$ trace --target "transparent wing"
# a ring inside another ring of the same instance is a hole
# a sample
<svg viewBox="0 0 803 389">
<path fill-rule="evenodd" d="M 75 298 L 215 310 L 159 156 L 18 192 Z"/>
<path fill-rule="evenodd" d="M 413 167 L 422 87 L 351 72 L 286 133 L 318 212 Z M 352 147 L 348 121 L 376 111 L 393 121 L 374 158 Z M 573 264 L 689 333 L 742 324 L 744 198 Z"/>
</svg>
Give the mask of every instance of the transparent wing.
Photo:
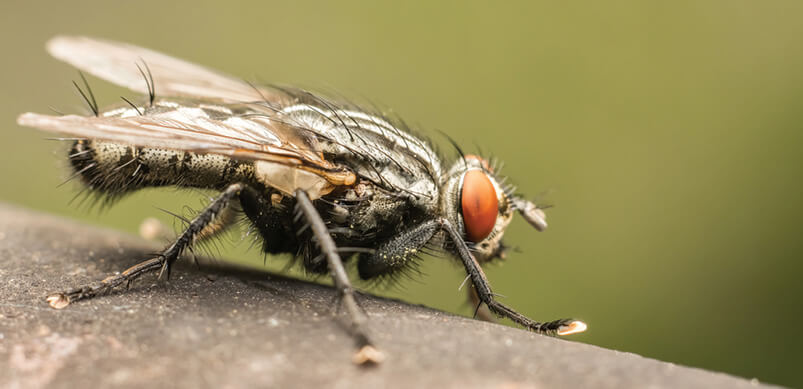
<svg viewBox="0 0 803 389">
<path fill-rule="evenodd" d="M 56 58 L 90 74 L 140 93 L 148 94 L 148 86 L 143 73 L 150 71 L 157 96 L 170 97 L 189 97 L 213 99 L 225 102 L 253 102 L 278 97 L 271 95 L 271 91 L 259 89 L 242 80 L 148 49 L 129 44 L 80 36 L 56 36 L 47 43 L 47 51 Z"/>
<path fill-rule="evenodd" d="M 254 120 L 232 117 L 226 120 L 218 120 L 200 115 L 201 110 L 189 109 L 184 112 L 177 110 L 154 115 L 122 117 L 110 116 L 87 117 L 74 115 L 56 116 L 28 113 L 18 116 L 18 124 L 81 138 L 102 140 L 144 147 L 150 147 L 226 155 L 238 159 L 270 162 L 316 174 L 335 186 L 353 183 L 355 179 L 354 172 L 325 160 L 322 155 L 303 142 L 297 141 L 289 142 L 281 135 L 288 132 L 278 129 L 283 125 L 266 118 L 259 118 Z"/>
<path fill-rule="evenodd" d="M 252 85 L 241 80 L 147 49 L 123 43 L 78 36 L 57 36 L 48 42 L 47 49 L 53 56 L 95 76 L 144 94 L 155 92 L 159 99 L 155 103 L 155 109 L 142 109 L 109 111 L 97 116 L 88 117 L 72 115 L 54 116 L 31 113 L 22 114 L 18 119 L 18 124 L 85 139 L 96 139 L 144 147 L 161 148 L 226 155 L 238 159 L 261 161 L 259 166 L 272 177 L 295 177 L 289 181 L 283 178 L 272 181 L 291 192 L 299 175 L 312 173 L 335 185 L 351 184 L 356 179 L 354 173 L 348 169 L 325 160 L 316 146 L 317 139 L 313 136 L 300 134 L 299 129 L 272 118 L 276 106 L 281 106 L 289 96 Z M 185 97 L 195 101 L 187 104 L 164 100 L 165 97 Z M 249 116 L 224 113 L 231 108 L 254 113 Z M 210 107 L 224 110 L 223 114 L 211 115 L 207 112 Z"/>
</svg>

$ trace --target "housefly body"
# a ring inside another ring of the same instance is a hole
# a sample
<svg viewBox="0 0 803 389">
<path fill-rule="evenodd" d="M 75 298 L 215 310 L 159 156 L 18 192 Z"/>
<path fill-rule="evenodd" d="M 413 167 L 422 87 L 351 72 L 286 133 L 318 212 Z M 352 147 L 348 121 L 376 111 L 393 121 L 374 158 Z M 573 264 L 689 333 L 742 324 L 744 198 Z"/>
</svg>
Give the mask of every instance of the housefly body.
<svg viewBox="0 0 803 389">
<path fill-rule="evenodd" d="M 49 41 L 46 48 L 55 57 L 93 75 L 148 96 L 139 104 L 123 98 L 124 104 L 101 111 L 84 79 L 85 89 L 76 86 L 94 113 L 88 116 L 25 113 L 18 117 L 19 124 L 70 136 L 69 164 L 88 190 L 108 202 L 144 187 L 171 186 L 212 189 L 220 192 L 159 255 L 100 281 L 48 296 L 51 307 L 62 308 L 75 301 L 104 294 L 147 273 L 159 271 L 159 277 L 169 277 L 171 266 L 192 244 L 216 234 L 243 216 L 261 236 L 265 253 L 289 253 L 298 257 L 306 271 L 331 275 L 360 351 L 355 356 L 358 362 L 379 361 L 382 355 L 373 347 L 366 330 L 366 316 L 358 306 L 343 262 L 353 260 L 360 278 L 367 280 L 395 275 L 410 268 L 424 250 L 450 253 L 462 262 L 476 298 L 492 312 L 538 333 L 565 335 L 585 331 L 585 323 L 570 319 L 537 323 L 496 300 L 481 265 L 503 256 L 502 236 L 515 210 L 539 231 L 547 227 L 543 210 L 507 189 L 486 160 L 466 154 L 447 167 L 427 141 L 412 134 L 402 123 L 298 89 L 259 86 L 150 50 L 126 44 L 84 37 L 59 36 Z"/>
</svg>

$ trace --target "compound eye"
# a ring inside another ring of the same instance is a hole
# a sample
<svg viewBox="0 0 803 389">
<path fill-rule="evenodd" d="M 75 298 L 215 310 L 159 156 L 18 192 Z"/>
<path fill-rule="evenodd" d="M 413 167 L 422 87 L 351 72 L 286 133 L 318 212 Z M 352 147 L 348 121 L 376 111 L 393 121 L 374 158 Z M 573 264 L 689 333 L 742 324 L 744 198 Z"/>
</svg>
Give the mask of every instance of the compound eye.
<svg viewBox="0 0 803 389">
<path fill-rule="evenodd" d="M 461 205 L 467 238 L 474 243 L 479 242 L 486 238 L 492 231 L 496 222 L 498 211 L 498 200 L 494 186 L 488 176 L 482 170 L 469 170 L 464 176 L 461 194 Z"/>
</svg>

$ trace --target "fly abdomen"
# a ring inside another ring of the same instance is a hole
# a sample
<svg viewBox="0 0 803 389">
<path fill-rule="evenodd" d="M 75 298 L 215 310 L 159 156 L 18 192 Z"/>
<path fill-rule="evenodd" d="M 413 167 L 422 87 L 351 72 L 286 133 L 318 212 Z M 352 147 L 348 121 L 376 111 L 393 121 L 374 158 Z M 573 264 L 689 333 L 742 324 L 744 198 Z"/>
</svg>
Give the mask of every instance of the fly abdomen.
<svg viewBox="0 0 803 389">
<path fill-rule="evenodd" d="M 72 146 L 69 157 L 74 172 L 90 189 L 114 195 L 123 194 L 140 188 L 156 186 L 178 186 L 219 189 L 235 182 L 253 182 L 253 166 L 250 162 L 237 161 L 223 155 L 215 154 L 204 154 L 166 149 L 130 146 L 116 143 L 91 140 L 78 140 Z"/>
</svg>

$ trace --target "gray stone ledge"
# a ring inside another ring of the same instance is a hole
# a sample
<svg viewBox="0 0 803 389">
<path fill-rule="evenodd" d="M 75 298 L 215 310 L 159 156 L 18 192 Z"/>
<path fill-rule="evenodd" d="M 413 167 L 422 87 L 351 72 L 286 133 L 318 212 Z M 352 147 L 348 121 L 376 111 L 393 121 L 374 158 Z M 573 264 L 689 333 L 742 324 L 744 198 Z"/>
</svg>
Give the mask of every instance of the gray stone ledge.
<svg viewBox="0 0 803 389">
<path fill-rule="evenodd" d="M 370 316 L 370 333 L 388 358 L 382 365 L 364 369 L 350 363 L 355 344 L 332 314 L 333 291 L 329 287 L 241 269 L 220 270 L 205 265 L 204 272 L 214 271 L 219 275 L 211 277 L 192 266 L 179 266 L 167 286 L 152 285 L 153 275 L 126 291 L 74 304 L 60 311 L 49 308 L 44 300 L 47 293 L 98 279 L 140 261 L 159 248 L 134 237 L 0 204 L 0 388 L 68 387 L 308 387 L 360 387 L 623 388 L 744 388 L 764 385 L 732 376 L 658 361 L 628 353 L 542 336 L 518 329 L 483 322 L 393 300 L 364 295 L 360 300 Z"/>
</svg>

